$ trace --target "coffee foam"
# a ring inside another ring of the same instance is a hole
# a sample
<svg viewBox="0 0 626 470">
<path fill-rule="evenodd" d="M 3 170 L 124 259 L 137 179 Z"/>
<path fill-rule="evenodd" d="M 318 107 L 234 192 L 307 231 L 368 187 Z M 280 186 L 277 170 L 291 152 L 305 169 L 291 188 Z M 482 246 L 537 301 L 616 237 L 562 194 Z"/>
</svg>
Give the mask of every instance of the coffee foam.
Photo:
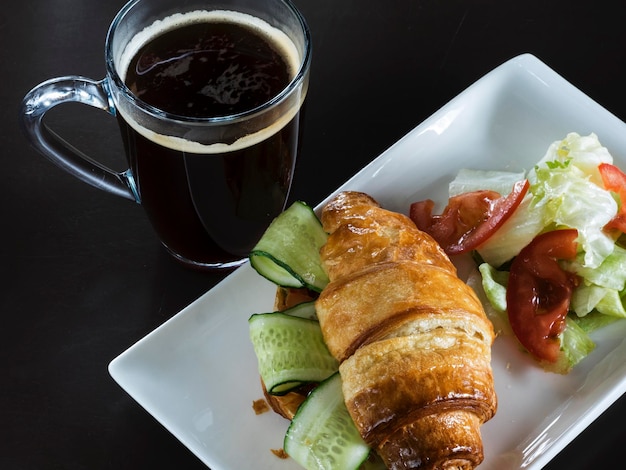
<svg viewBox="0 0 626 470">
<path fill-rule="evenodd" d="M 264 36 L 273 44 L 278 47 L 281 53 L 288 61 L 292 78 L 297 73 L 301 62 L 301 57 L 293 41 L 283 32 L 257 17 L 236 11 L 222 10 L 198 10 L 192 12 L 175 14 L 155 22 L 134 36 L 124 50 L 119 61 L 118 69 L 121 79 L 125 81 L 127 70 L 132 59 L 142 46 L 152 38 L 169 30 L 194 23 L 211 21 L 216 22 L 230 22 L 244 25 L 252 29 L 260 35 Z M 139 124 L 126 110 L 119 106 L 117 110 L 131 127 L 148 139 L 168 148 L 184 152 L 208 154 L 215 153 L 222 153 L 239 150 L 252 146 L 267 139 L 279 131 L 292 120 L 299 110 L 306 94 L 306 88 L 302 88 L 302 92 L 299 100 L 269 126 L 252 134 L 248 134 L 229 144 L 223 143 L 216 143 L 208 145 L 178 137 L 159 134 Z M 220 125 L 230 125 L 225 123 Z"/>
</svg>

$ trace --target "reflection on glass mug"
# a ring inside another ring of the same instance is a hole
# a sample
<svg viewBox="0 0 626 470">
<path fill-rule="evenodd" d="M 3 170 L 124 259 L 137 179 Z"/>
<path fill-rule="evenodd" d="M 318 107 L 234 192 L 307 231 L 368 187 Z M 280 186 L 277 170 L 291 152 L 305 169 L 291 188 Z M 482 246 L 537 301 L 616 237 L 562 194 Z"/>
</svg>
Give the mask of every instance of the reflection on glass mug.
<svg viewBox="0 0 626 470">
<path fill-rule="evenodd" d="M 307 92 L 311 59 L 311 36 L 305 20 L 289 0 L 132 0 L 117 14 L 109 29 L 105 45 L 106 77 L 99 81 L 77 76 L 58 77 L 42 83 L 28 93 L 22 102 L 21 123 L 31 143 L 56 165 L 95 187 L 141 203 L 165 248 L 185 265 L 202 269 L 232 268 L 243 263 L 271 220 L 284 209 L 289 194 L 300 137 L 300 113 Z M 118 119 L 129 168 L 123 172 L 116 172 L 74 150 L 42 123 L 45 113 L 55 105 L 75 101 L 105 110 Z"/>
</svg>

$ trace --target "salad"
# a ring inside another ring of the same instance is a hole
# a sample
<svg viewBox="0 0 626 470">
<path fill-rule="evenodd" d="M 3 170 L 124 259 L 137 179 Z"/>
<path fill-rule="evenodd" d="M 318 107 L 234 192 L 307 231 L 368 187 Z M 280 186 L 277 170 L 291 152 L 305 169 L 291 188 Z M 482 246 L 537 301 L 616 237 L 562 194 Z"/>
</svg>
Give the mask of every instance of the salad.
<svg viewBox="0 0 626 470">
<path fill-rule="evenodd" d="M 471 252 L 477 262 L 479 275 L 467 281 L 485 294 L 485 309 L 500 334 L 514 334 L 521 344 L 546 370 L 566 374 L 596 347 L 589 335 L 591 331 L 626 316 L 623 300 L 626 293 L 626 175 L 614 165 L 612 156 L 593 133 L 587 136 L 571 133 L 563 139 L 552 143 L 534 167 L 524 172 L 462 170 L 450 184 L 448 204 L 439 215 L 433 215 L 434 205 L 432 200 L 417 201 L 410 206 L 410 216 L 420 229 L 432 235 L 451 257 Z"/>
</svg>

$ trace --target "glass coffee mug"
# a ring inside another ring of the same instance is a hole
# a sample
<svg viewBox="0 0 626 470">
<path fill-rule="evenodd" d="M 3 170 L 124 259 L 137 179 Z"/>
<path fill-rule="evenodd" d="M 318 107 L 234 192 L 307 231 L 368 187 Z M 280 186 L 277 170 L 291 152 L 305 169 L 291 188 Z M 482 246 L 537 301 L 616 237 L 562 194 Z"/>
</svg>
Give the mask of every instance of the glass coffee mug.
<svg viewBox="0 0 626 470">
<path fill-rule="evenodd" d="M 286 207 L 298 149 L 301 110 L 307 93 L 311 58 L 311 35 L 303 17 L 289 0 L 134 0 L 124 6 L 112 22 L 105 43 L 106 77 L 99 81 L 77 76 L 58 77 L 39 84 L 24 97 L 20 118 L 29 141 L 51 161 L 74 176 L 95 187 L 141 204 L 165 248 L 178 260 L 188 266 L 203 269 L 232 268 L 242 264 L 272 219 Z M 45 126 L 44 116 L 53 106 L 74 101 L 101 109 L 118 118 L 129 168 L 123 172 L 116 172 L 82 154 Z"/>
</svg>

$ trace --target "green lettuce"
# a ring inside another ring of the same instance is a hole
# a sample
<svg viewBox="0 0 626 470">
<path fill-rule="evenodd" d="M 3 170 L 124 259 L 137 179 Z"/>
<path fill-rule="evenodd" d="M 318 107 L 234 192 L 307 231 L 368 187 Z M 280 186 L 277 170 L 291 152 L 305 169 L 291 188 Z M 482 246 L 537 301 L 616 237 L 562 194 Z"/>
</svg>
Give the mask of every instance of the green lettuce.
<svg viewBox="0 0 626 470">
<path fill-rule="evenodd" d="M 560 337 L 561 343 L 561 347 L 564 363 L 564 372 L 568 371 L 582 360 L 595 349 L 596 345 L 591 339 L 586 331 L 582 328 L 570 316 L 566 316 L 566 326 Z"/>
</svg>

